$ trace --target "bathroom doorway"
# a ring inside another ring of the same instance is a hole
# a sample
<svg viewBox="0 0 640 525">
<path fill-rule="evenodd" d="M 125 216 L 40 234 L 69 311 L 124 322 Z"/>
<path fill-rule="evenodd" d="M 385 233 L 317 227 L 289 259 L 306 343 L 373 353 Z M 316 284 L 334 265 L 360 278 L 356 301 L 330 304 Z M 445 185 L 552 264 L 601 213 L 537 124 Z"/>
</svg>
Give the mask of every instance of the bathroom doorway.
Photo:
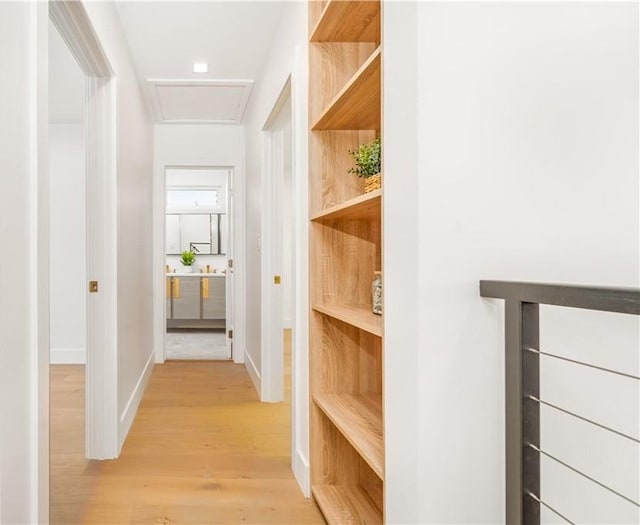
<svg viewBox="0 0 640 525">
<path fill-rule="evenodd" d="M 165 254 L 166 294 L 165 315 L 166 321 L 165 344 L 165 360 L 231 360 L 233 356 L 233 235 L 232 214 L 233 198 L 231 169 L 203 167 L 166 167 L 165 172 Z"/>
<path fill-rule="evenodd" d="M 81 476 L 90 460 L 112 459 L 119 455 L 119 414 L 117 408 L 118 376 L 117 344 L 116 247 L 117 208 L 115 198 L 115 141 L 116 87 L 112 69 L 81 2 L 52 2 L 48 4 L 49 23 L 44 34 L 48 36 L 48 173 L 42 196 L 48 200 L 44 208 L 48 213 L 49 232 L 44 234 L 49 273 L 44 293 L 49 292 L 49 326 L 42 338 L 49 341 L 49 391 L 45 398 L 49 400 L 47 430 L 42 432 L 48 439 L 43 458 L 49 458 L 48 468 L 37 465 L 39 472 L 49 472 L 49 478 L 40 478 L 42 496 L 50 487 L 49 512 L 42 510 L 52 523 L 78 522 L 78 516 L 69 516 L 69 505 L 64 496 L 76 492 L 87 483 Z"/>
</svg>

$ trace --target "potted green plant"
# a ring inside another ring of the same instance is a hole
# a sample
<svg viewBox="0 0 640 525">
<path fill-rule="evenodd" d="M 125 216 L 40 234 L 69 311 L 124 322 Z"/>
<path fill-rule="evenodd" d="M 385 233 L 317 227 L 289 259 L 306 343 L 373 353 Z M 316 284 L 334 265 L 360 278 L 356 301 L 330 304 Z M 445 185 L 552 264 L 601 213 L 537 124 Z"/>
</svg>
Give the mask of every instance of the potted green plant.
<svg viewBox="0 0 640 525">
<path fill-rule="evenodd" d="M 348 172 L 356 175 L 365 179 L 365 193 L 372 191 L 381 187 L 381 142 L 380 138 L 376 138 L 370 142 L 363 144 L 355 150 L 348 151 L 355 163 L 355 167 L 350 168 Z"/>
<path fill-rule="evenodd" d="M 181 257 L 180 261 L 184 267 L 183 271 L 187 273 L 192 272 L 192 266 L 195 261 L 195 254 L 191 251 L 184 251 L 181 253 Z"/>
</svg>

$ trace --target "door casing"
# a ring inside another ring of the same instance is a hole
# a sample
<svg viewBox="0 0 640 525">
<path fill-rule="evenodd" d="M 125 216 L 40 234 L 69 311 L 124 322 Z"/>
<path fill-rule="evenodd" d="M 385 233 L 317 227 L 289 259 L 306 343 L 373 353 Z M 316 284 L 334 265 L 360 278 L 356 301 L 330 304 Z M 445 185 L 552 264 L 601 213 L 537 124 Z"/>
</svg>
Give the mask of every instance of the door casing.
<svg viewBox="0 0 640 525">
<path fill-rule="evenodd" d="M 86 76 L 85 101 L 86 164 L 87 254 L 87 280 L 99 281 L 98 293 L 87 293 L 87 336 L 85 446 L 86 457 L 90 459 L 109 459 L 117 457 L 120 451 L 117 403 L 118 382 L 117 351 L 117 206 L 116 139 L 116 113 L 117 79 L 81 2 L 55 1 L 49 3 L 49 16 Z"/>
</svg>

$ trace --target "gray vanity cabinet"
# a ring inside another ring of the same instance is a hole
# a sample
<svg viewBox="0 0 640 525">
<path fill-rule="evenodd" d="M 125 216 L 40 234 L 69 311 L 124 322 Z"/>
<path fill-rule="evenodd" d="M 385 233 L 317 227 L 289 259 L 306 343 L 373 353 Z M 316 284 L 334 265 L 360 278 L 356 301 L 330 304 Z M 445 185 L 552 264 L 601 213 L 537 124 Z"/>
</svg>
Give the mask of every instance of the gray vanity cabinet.
<svg viewBox="0 0 640 525">
<path fill-rule="evenodd" d="M 224 328 L 226 323 L 226 277 L 222 276 L 211 277 L 194 274 L 189 276 L 179 275 L 167 276 L 166 312 L 167 316 L 167 328 L 182 328 L 195 327 Z"/>
<path fill-rule="evenodd" d="M 171 312 L 172 307 L 173 285 L 173 278 L 167 276 L 165 280 L 166 282 L 166 315 L 167 319 L 171 319 L 172 315 L 172 310 Z"/>
<path fill-rule="evenodd" d="M 208 281 L 208 297 L 204 297 L 203 293 L 203 312 L 202 319 L 224 319 L 226 316 L 226 277 L 213 277 L 211 278 L 202 278 Z"/>
<path fill-rule="evenodd" d="M 196 278 L 188 277 L 186 278 L 179 278 L 179 294 L 173 298 L 173 319 L 200 319 L 200 279 Z"/>
</svg>

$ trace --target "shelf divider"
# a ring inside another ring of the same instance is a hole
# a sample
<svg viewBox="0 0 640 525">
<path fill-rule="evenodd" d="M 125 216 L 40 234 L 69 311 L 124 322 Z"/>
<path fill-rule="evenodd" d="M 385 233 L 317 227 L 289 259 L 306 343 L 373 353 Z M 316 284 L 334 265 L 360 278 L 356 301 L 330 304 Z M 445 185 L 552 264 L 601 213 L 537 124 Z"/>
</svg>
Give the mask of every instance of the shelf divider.
<svg viewBox="0 0 640 525">
<path fill-rule="evenodd" d="M 383 336 L 383 327 L 382 316 L 375 315 L 371 310 L 370 305 L 349 305 L 321 304 L 317 303 L 312 305 L 312 309 L 320 313 L 339 320 L 345 323 L 356 327 L 379 337 Z"/>
<path fill-rule="evenodd" d="M 333 130 L 376 130 L 380 128 L 381 108 L 381 49 L 379 46 L 328 105 L 322 114 L 312 127 L 312 131 Z"/>
<path fill-rule="evenodd" d="M 375 218 L 380 216 L 381 197 L 381 190 L 379 189 L 358 196 L 338 205 L 333 206 L 315 214 L 311 218 L 312 221 L 320 222 L 339 219 L 348 220 L 370 219 Z"/>
<path fill-rule="evenodd" d="M 316 501 L 320 507 L 329 525 L 358 525 L 365 524 L 369 525 L 382 524 L 382 514 L 370 500 L 365 492 L 361 487 L 340 485 L 313 485 L 312 491 Z"/>
<path fill-rule="evenodd" d="M 310 42 L 380 42 L 380 0 L 362 1 L 329 0 L 326 5 L 316 25 L 311 34 Z"/>
<path fill-rule="evenodd" d="M 384 452 L 382 426 L 382 402 L 380 394 L 361 395 L 343 394 L 316 394 L 312 397 L 318 406 L 366 462 L 380 479 L 384 481 Z"/>
</svg>

